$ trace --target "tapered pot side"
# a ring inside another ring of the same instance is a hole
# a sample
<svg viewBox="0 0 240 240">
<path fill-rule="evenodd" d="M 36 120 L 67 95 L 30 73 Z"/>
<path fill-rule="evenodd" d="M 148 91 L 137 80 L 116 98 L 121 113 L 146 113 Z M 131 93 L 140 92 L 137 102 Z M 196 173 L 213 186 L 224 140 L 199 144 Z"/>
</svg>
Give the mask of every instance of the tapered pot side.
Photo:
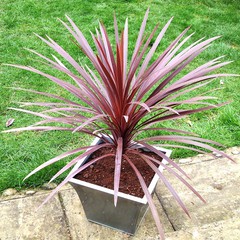
<svg viewBox="0 0 240 240">
<path fill-rule="evenodd" d="M 136 231 L 148 208 L 148 205 L 146 197 L 141 198 L 120 192 L 119 191 L 117 206 L 114 206 L 114 191 L 110 189 L 103 187 L 74 178 L 72 178 L 69 182 L 73 187 L 77 193 L 80 199 L 86 216 L 89 221 L 93 222 L 119 230 L 127 233 L 133 235 Z M 155 174 L 148 188 L 150 193 L 153 194 L 156 185 L 159 178 L 157 174 Z M 91 157 L 89 156 L 76 164 L 72 170 L 70 174 L 76 170 L 86 162 Z M 171 153 L 171 150 L 155 147 L 155 148 L 160 150 L 164 153 L 169 157 Z M 101 144 L 99 139 L 95 138 L 91 145 Z M 164 167 L 159 166 L 159 170 L 162 172 Z M 166 164 L 166 160 L 161 161 Z"/>
</svg>

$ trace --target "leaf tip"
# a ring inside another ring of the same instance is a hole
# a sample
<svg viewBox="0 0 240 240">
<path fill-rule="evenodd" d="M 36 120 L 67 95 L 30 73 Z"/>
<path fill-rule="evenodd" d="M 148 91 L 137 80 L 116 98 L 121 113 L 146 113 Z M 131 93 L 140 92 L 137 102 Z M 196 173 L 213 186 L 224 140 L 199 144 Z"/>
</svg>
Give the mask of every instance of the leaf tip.
<svg viewBox="0 0 240 240">
<path fill-rule="evenodd" d="M 118 196 L 114 196 L 114 206 L 117 207 Z"/>
</svg>

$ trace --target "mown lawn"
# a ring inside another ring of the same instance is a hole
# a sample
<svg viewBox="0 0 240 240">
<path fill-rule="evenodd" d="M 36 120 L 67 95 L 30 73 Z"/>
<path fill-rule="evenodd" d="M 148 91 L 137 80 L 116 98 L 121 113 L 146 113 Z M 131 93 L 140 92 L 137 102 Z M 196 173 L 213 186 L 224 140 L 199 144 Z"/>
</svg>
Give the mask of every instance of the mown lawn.
<svg viewBox="0 0 240 240">
<path fill-rule="evenodd" d="M 207 0 L 203 1 L 197 0 L 181 1 L 149 0 L 145 1 L 133 0 L 126 1 L 79 0 L 66 1 L 60 0 L 56 1 L 12 0 L 2 0 L 0 15 L 1 45 L 0 43 L 1 63 L 13 63 L 38 66 L 38 62 L 32 62 L 37 59 L 23 48 L 36 49 L 44 55 L 50 56 L 53 52 L 32 33 L 37 33 L 42 36 L 46 34 L 53 38 L 78 60 L 85 64 L 87 61 L 71 41 L 68 33 L 57 19 L 65 19 L 65 14 L 71 17 L 90 41 L 89 30 L 94 31 L 98 24 L 98 20 L 102 20 L 109 31 L 109 35 L 113 38 L 113 11 L 117 14 L 118 21 L 123 26 L 125 18 L 129 17 L 129 29 L 130 41 L 135 41 L 143 16 L 148 6 L 150 6 L 150 13 L 147 29 L 148 33 L 159 21 L 161 27 L 174 15 L 174 19 L 157 53 L 160 54 L 167 45 L 185 28 L 190 25 L 192 26 L 189 33 L 196 32 L 191 41 L 196 40 L 204 36 L 208 38 L 218 35 L 223 35 L 206 52 L 200 55 L 192 65 L 192 67 L 219 56 L 224 55 L 226 60 L 233 60 L 234 62 L 224 68 L 221 72 L 234 73 L 240 73 L 240 7 L 238 0 L 234 1 L 220 0 L 213 1 Z M 22 180 L 26 174 L 45 161 L 63 152 L 92 140 L 88 136 L 68 133 L 52 132 L 23 132 L 25 133 L 0 134 L 0 192 L 7 188 L 12 187 L 18 188 L 39 186 L 49 180 L 52 175 L 63 165 L 64 161 L 57 163 L 52 167 L 42 171 L 23 182 Z M 198 114 L 186 119 L 165 123 L 166 126 L 176 126 L 184 130 L 193 131 L 202 137 L 221 142 L 227 147 L 240 145 L 240 109 L 239 105 L 240 95 L 240 78 L 227 78 L 215 80 L 207 90 L 215 88 L 221 89 L 210 94 L 220 97 L 219 101 L 231 101 L 230 104 L 219 109 Z M 7 110 L 8 107 L 17 107 L 16 102 L 33 101 L 44 101 L 46 98 L 27 93 L 13 90 L 5 87 L 18 87 L 27 88 L 54 93 L 71 98 L 68 94 L 49 81 L 35 74 L 9 67 L 1 66 L 0 85 L 0 130 L 6 130 L 5 123 L 9 118 L 15 118 L 14 127 L 28 126 L 38 119 L 30 115 Z M 178 158 L 188 156 L 196 153 L 175 149 L 173 157 Z M 131 50 L 133 45 L 129 45 Z"/>
</svg>

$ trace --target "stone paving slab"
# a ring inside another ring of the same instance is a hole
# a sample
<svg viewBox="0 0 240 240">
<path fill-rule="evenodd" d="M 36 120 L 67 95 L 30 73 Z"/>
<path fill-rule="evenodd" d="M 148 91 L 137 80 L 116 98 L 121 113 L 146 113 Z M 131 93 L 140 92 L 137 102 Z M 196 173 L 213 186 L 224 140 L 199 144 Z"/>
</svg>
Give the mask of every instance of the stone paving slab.
<svg viewBox="0 0 240 240">
<path fill-rule="evenodd" d="M 1 198 L 0 205 L 0 240 L 23 240 L 27 239 L 36 240 L 69 240 L 69 234 L 60 202 L 57 196 L 48 202 L 45 206 L 41 208 L 37 211 L 36 210 L 46 197 L 48 195 L 45 193 L 39 193 L 34 196 L 26 197 L 23 195 L 19 194 L 20 198 L 15 198 L 11 200 L 8 200 Z"/>
<path fill-rule="evenodd" d="M 209 224 L 203 225 L 200 227 L 195 227 L 168 233 L 166 233 L 166 240 L 239 240 L 240 232 L 240 219 L 238 216 L 237 218 L 227 219 L 229 220 L 216 222 Z"/>
<path fill-rule="evenodd" d="M 239 188 L 240 184 L 240 147 L 225 150 L 234 157 L 238 164 L 234 164 L 223 158 L 217 158 L 210 155 L 199 155 L 193 158 L 183 159 L 181 165 L 185 171 L 189 174 L 192 179 L 191 183 L 201 194 L 207 200 L 207 204 L 203 203 L 174 177 L 169 174 L 165 171 L 165 176 L 169 177 L 171 183 L 176 189 L 188 208 L 192 218 L 191 220 L 186 216 L 173 199 L 162 183 L 158 184 L 154 200 L 157 204 L 158 211 L 166 232 L 166 240 L 240 240 L 240 192 Z M 70 185 L 66 185 L 61 190 L 53 199 L 36 212 L 35 210 L 42 202 L 50 191 L 36 190 L 37 189 L 18 192 L 13 196 L 0 196 L 0 240 L 91 240 L 100 240 L 104 239 L 115 240 L 119 239 L 140 240 L 159 240 L 156 227 L 149 210 L 141 224 L 135 236 L 131 236 L 87 221 L 81 205 L 77 195 Z M 157 198 L 161 200 L 161 204 L 157 203 Z"/>
<path fill-rule="evenodd" d="M 105 227 L 99 225 L 94 223 L 90 223 L 86 218 L 81 203 L 76 193 L 73 189 L 71 190 L 61 191 L 60 195 L 61 195 L 62 202 L 64 207 L 69 225 L 69 229 L 72 239 L 73 240 L 83 239 L 86 240 L 96 240 L 109 239 L 114 240 L 121 239 L 144 240 L 148 238 L 157 238 L 158 234 L 154 221 L 149 210 L 141 223 L 139 228 L 135 236 L 131 237 L 128 235 L 118 231 Z M 161 207 L 155 196 L 154 198 L 161 220 L 161 221 L 164 226 L 165 231 L 174 231 L 164 212 Z"/>
<path fill-rule="evenodd" d="M 240 155 L 238 154 L 232 156 L 238 164 L 235 164 L 224 158 L 219 158 L 205 161 L 195 164 L 188 164 L 182 165 L 183 170 L 193 179 L 190 182 L 203 197 L 208 202 L 205 204 L 186 187 L 175 178 L 165 171 L 165 176 L 170 179 L 173 186 L 179 194 L 189 211 L 192 218 L 190 220 L 187 216 L 180 208 L 169 192 L 163 184 L 164 183 L 159 183 L 156 190 L 156 193 L 160 199 L 164 209 L 175 230 L 181 230 L 191 228 L 195 226 L 200 226 L 226 220 L 240 216 Z"/>
</svg>

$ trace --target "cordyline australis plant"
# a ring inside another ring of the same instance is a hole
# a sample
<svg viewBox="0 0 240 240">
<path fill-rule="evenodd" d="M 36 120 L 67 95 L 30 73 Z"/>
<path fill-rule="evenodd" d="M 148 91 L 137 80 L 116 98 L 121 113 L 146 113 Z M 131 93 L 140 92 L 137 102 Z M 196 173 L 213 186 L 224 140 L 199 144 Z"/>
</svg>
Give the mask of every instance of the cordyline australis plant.
<svg viewBox="0 0 240 240">
<path fill-rule="evenodd" d="M 185 29 L 163 52 L 158 58 L 150 63 L 155 52 L 172 20 L 171 18 L 157 36 L 153 44 L 151 44 L 158 28 L 158 24 L 148 37 L 144 36 L 149 10 L 148 8 L 141 26 L 131 58 L 128 54 L 128 19 L 122 32 L 119 36 L 117 21 L 114 16 L 115 42 L 115 54 L 106 30 L 101 22 L 95 36 L 91 33 L 96 49 L 96 54 L 92 49 L 80 30 L 68 16 L 69 25 L 60 20 L 73 37 L 75 42 L 92 63 L 92 69 L 88 66 L 82 66 L 68 54 L 65 50 L 49 37 L 45 39 L 39 36 L 38 37 L 55 51 L 67 62 L 72 66 L 77 74 L 69 69 L 55 56 L 50 59 L 33 50 L 28 50 L 44 60 L 46 65 L 63 73 L 74 80 L 75 85 L 32 67 L 16 65 L 12 66 L 40 74 L 54 82 L 75 96 L 77 100 L 71 101 L 62 97 L 48 93 L 23 89 L 19 89 L 49 97 L 60 101 L 50 102 L 20 103 L 24 106 L 34 106 L 47 107 L 46 111 L 36 112 L 25 109 L 10 108 L 15 110 L 35 115 L 45 119 L 30 126 L 9 130 L 4 132 L 31 130 L 51 131 L 56 130 L 83 133 L 98 137 L 103 141 L 102 145 L 81 147 L 67 152 L 44 163 L 29 174 L 26 178 L 45 167 L 73 154 L 80 154 L 64 166 L 51 180 L 53 180 L 86 156 L 104 147 L 112 147 L 115 152 L 91 160 L 67 177 L 48 197 L 44 203 L 48 200 L 69 180 L 84 169 L 107 156 L 114 156 L 115 161 L 114 184 L 114 204 L 117 204 L 121 171 L 121 164 L 124 158 L 133 169 L 138 178 L 147 199 L 161 237 L 164 238 L 163 232 L 156 209 L 143 177 L 128 156 L 128 153 L 132 152 L 138 155 L 155 171 L 185 212 L 189 215 L 185 206 L 169 182 L 153 163 L 159 163 L 168 171 L 174 175 L 203 201 L 205 201 L 196 191 L 181 175 L 188 176 L 175 162 L 153 147 L 148 143 L 155 141 L 167 142 L 161 146 L 177 147 L 189 149 L 203 153 L 203 149 L 217 152 L 230 159 L 230 157 L 216 149 L 213 145 L 222 146 L 219 143 L 197 137 L 191 133 L 176 129 L 160 127 L 156 124 L 164 121 L 182 118 L 189 115 L 222 106 L 223 104 L 212 104 L 206 101 L 213 99 L 213 97 L 201 95 L 183 100 L 177 100 L 184 95 L 208 84 L 215 78 L 229 76 L 231 74 L 209 74 L 213 71 L 229 63 L 219 61 L 221 57 L 212 60 L 196 68 L 185 75 L 178 77 L 179 73 L 214 41 L 218 36 L 207 40 L 201 39 L 181 50 L 183 45 L 188 41 L 193 34 L 184 37 L 189 28 Z M 135 138 L 143 131 L 150 131 L 155 130 L 170 132 L 166 135 L 155 136 L 139 140 Z M 138 151 L 139 145 L 155 153 L 168 162 L 168 166 L 157 160 Z M 61 123 L 65 126 L 48 126 L 49 123 Z M 175 143 L 169 145 L 169 140 Z M 82 150 L 88 150 L 84 154 Z"/>
</svg>

